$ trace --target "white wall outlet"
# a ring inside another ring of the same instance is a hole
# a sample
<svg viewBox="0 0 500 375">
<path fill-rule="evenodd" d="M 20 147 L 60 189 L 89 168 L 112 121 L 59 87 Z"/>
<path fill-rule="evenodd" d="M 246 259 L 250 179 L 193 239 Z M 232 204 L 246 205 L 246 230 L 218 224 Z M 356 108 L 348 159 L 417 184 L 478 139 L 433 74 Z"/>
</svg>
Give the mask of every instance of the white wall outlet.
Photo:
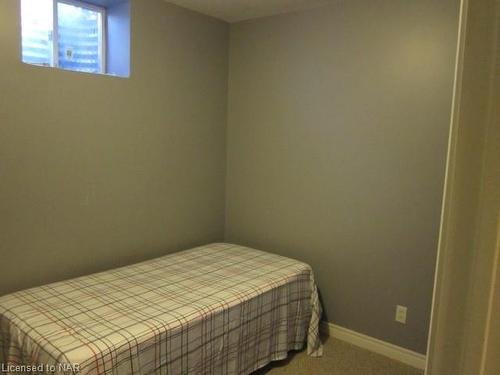
<svg viewBox="0 0 500 375">
<path fill-rule="evenodd" d="M 407 311 L 407 307 L 405 306 L 403 306 L 397 305 L 396 308 L 395 320 L 400 323 L 405 324 L 406 324 Z"/>
</svg>

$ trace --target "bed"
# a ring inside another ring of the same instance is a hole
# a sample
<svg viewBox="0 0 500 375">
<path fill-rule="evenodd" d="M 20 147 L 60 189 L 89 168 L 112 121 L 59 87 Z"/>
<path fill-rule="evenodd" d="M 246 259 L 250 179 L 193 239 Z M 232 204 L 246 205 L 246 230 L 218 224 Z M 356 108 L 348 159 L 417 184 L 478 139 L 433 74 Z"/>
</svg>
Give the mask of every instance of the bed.
<svg viewBox="0 0 500 375">
<path fill-rule="evenodd" d="M 321 356 L 322 348 L 318 333 L 321 309 L 312 270 L 307 264 L 285 257 L 233 244 L 217 243 L 203 246 L 124 267 L 21 291 L 0 297 L 0 371 L 5 373 L 34 372 L 89 375 L 106 374 L 120 375 L 133 374 L 249 374 L 274 360 L 284 359 L 289 351 L 302 349 L 306 344 L 308 355 Z"/>
</svg>

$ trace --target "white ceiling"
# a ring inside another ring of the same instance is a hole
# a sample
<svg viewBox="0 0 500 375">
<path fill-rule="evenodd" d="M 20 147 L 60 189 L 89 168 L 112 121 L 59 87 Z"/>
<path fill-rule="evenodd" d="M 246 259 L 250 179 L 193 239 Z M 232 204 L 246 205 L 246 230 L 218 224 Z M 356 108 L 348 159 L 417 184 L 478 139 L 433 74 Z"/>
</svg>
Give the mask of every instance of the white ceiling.
<svg viewBox="0 0 500 375">
<path fill-rule="evenodd" d="M 249 19 L 313 8 L 331 3 L 336 0 L 165 0 L 171 3 L 202 13 L 230 22 L 236 22 Z"/>
</svg>

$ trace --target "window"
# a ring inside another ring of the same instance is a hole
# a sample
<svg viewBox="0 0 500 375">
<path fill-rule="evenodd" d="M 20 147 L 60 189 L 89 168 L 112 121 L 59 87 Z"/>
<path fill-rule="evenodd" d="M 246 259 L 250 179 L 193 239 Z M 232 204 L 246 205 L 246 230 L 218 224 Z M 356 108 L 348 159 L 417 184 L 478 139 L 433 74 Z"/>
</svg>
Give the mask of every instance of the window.
<svg viewBox="0 0 500 375">
<path fill-rule="evenodd" d="M 129 41 L 130 37 L 129 16 L 129 1 L 121 0 L 106 1 L 110 7 L 96 5 L 96 1 L 86 2 L 75 0 L 22 0 L 21 7 L 22 42 L 22 61 L 25 63 L 90 73 L 105 73 L 123 76 L 129 76 Z M 114 35 L 108 35 L 107 30 L 108 22 Z M 108 46 L 108 39 L 112 44 Z"/>
<path fill-rule="evenodd" d="M 96 73 L 105 73 L 105 51 L 103 34 L 105 28 L 104 24 L 105 12 L 103 8 L 92 7 L 81 3 L 68 3 L 61 1 L 57 1 L 57 22 L 55 27 L 58 31 L 58 37 L 54 38 L 57 45 L 57 56 L 55 64 L 64 69 Z"/>
</svg>

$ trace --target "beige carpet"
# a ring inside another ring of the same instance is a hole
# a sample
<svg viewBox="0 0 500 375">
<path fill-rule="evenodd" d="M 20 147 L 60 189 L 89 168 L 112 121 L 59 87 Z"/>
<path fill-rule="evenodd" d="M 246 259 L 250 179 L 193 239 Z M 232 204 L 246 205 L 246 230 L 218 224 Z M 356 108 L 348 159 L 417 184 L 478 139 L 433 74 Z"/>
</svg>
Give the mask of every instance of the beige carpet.
<svg viewBox="0 0 500 375">
<path fill-rule="evenodd" d="M 338 375 L 423 375 L 423 371 L 411 367 L 383 356 L 373 353 L 333 338 L 328 338 L 324 343 L 324 355 L 320 358 L 311 358 L 303 351 L 290 354 L 286 360 L 275 362 L 256 372 L 252 375 L 259 375 L 268 374 L 272 375 L 285 374 L 294 374 L 321 375 L 325 374 Z"/>
</svg>

